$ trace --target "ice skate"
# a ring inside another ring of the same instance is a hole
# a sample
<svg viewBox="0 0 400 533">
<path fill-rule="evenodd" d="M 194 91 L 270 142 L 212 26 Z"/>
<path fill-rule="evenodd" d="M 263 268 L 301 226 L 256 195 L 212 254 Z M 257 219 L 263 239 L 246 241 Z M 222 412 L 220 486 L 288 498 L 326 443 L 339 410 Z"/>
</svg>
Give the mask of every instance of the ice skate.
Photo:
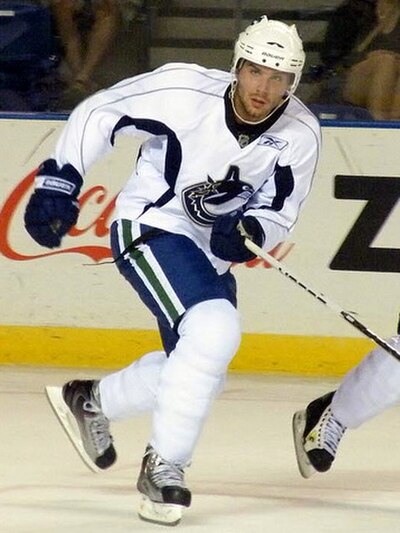
<svg viewBox="0 0 400 533">
<path fill-rule="evenodd" d="M 166 461 L 156 453 L 154 449 L 149 445 L 146 450 L 142 463 L 141 470 L 137 483 L 137 489 L 142 494 L 142 498 L 138 511 L 139 517 L 143 520 L 159 524 L 173 526 L 178 524 L 181 520 L 183 508 L 190 506 L 191 500 L 191 492 L 185 487 L 183 466 L 170 463 Z"/>
<path fill-rule="evenodd" d="M 83 460 L 92 471 L 99 472 L 111 466 L 116 461 L 116 455 L 109 429 L 109 422 L 101 410 L 98 389 L 98 381 L 76 380 L 67 383 L 62 387 L 46 387 L 46 393 L 51 406 L 67 435 Z"/>
<path fill-rule="evenodd" d="M 301 474 L 304 478 L 309 478 L 316 472 L 325 472 L 329 470 L 334 460 L 339 443 L 344 433 L 346 428 L 339 423 L 332 414 L 331 407 L 331 403 L 334 391 L 311 402 L 304 411 L 300 411 L 296 412 L 293 418 L 293 431 L 295 448 L 298 466 Z"/>
</svg>

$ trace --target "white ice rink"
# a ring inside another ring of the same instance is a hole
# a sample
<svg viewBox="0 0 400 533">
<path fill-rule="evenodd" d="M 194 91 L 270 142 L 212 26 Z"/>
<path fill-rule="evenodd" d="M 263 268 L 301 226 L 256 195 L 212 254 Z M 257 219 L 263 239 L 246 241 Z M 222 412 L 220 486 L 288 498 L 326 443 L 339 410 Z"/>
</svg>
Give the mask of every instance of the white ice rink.
<svg viewBox="0 0 400 533">
<path fill-rule="evenodd" d="M 391 410 L 355 431 L 346 433 L 333 469 L 327 474 L 304 480 L 297 471 L 291 435 L 291 419 L 293 412 L 315 397 L 334 388 L 337 382 L 332 380 L 230 374 L 226 389 L 215 405 L 196 452 L 193 464 L 187 473 L 188 484 L 193 493 L 192 506 L 175 529 L 177 533 L 303 533 L 348 532 L 395 533 L 400 531 L 400 410 Z M 149 429 L 149 420 L 145 418 L 114 424 L 113 431 L 119 459 L 111 471 L 96 475 L 86 469 L 62 431 L 45 398 L 43 387 L 47 384 L 59 385 L 75 377 L 95 377 L 102 374 L 71 370 L 0 367 L 1 458 L 0 481 L 0 533 L 137 533 L 170 531 L 174 528 L 144 523 L 138 519 L 135 510 L 139 497 L 134 486 Z"/>
</svg>

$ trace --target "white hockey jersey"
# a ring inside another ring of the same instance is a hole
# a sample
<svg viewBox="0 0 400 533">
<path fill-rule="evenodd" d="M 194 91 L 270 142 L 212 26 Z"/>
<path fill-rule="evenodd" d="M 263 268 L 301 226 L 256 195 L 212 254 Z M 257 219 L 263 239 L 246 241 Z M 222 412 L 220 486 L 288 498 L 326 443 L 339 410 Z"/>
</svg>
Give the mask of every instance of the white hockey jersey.
<svg viewBox="0 0 400 533">
<path fill-rule="evenodd" d="M 56 147 L 54 156 L 59 166 L 70 163 L 83 175 L 94 162 L 112 148 L 117 134 L 139 135 L 144 139 L 135 170 L 117 199 L 115 217 L 134 220 L 147 225 L 188 236 L 205 252 L 220 274 L 228 269 L 229 264 L 213 256 L 208 247 L 213 220 L 219 215 L 240 209 L 258 218 L 263 227 L 266 237 L 265 248 L 269 250 L 284 239 L 295 224 L 304 201 L 310 190 L 320 150 L 320 128 L 316 117 L 294 96 L 258 130 L 258 134 L 246 145 L 242 141 L 233 123 L 228 93 L 232 75 L 224 71 L 206 69 L 194 64 L 171 63 L 151 72 L 128 79 L 85 100 L 72 113 Z"/>
</svg>

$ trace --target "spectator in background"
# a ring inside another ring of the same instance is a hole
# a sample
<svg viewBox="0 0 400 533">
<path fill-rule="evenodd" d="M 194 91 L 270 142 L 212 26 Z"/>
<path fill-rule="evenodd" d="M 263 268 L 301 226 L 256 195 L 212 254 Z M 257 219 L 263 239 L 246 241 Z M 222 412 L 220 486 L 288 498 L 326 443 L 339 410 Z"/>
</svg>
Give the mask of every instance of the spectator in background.
<svg viewBox="0 0 400 533">
<path fill-rule="evenodd" d="M 309 75 L 315 83 L 311 99 L 312 103 L 331 104 L 343 104 L 342 92 L 344 75 L 348 59 L 357 43 L 361 41 L 374 27 L 377 21 L 376 14 L 376 4 L 378 0 L 345 0 L 336 8 L 329 19 L 324 37 L 321 46 L 320 55 L 321 63 L 310 67 Z"/>
<path fill-rule="evenodd" d="M 376 8 L 377 0 L 345 0 L 336 9 L 330 18 L 322 45 L 320 56 L 325 69 L 336 69 L 341 67 L 344 63 L 346 58 L 353 50 L 357 42 L 364 38 L 374 27 L 377 21 L 376 12 Z"/>
<path fill-rule="evenodd" d="M 377 21 L 374 27 L 356 48 L 352 63 L 346 74 L 343 90 L 343 99 L 348 103 L 365 108 L 370 112 L 374 119 L 381 120 L 400 120 L 400 0 L 377 0 L 376 13 Z"/>
<path fill-rule="evenodd" d="M 61 103 L 65 108 L 72 108 L 84 98 L 98 89 L 95 77 L 96 70 L 110 49 L 117 32 L 120 16 L 119 3 L 115 0 L 51 0 L 51 5 L 62 44 L 65 62 L 68 70 L 67 75 L 67 87 Z"/>
<path fill-rule="evenodd" d="M 56 42 L 54 38 L 54 27 L 50 10 L 45 0 L 25 0 L 21 2 L 11 2 L 7 0 L 0 0 L 0 111 L 24 112 L 37 111 L 52 111 L 56 107 L 60 94 L 61 86 L 59 82 L 58 69 L 59 58 L 57 52 Z"/>
</svg>

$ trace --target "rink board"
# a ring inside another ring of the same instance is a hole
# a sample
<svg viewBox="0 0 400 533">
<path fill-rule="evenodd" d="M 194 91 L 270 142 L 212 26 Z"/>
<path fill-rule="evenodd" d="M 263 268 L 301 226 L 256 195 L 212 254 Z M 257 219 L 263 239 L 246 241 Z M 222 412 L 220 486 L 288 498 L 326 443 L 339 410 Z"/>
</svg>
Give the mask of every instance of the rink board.
<svg viewBox="0 0 400 533">
<path fill-rule="evenodd" d="M 0 290 L 1 298 L 0 335 L 0 364 L 49 364 L 69 366 L 119 367 L 160 345 L 152 318 L 112 264 L 100 264 L 110 259 L 108 236 L 115 197 L 131 172 L 139 144 L 131 138 L 121 138 L 113 152 L 89 171 L 81 195 L 81 215 L 77 225 L 66 238 L 60 250 L 42 249 L 28 237 L 23 226 L 23 211 L 32 189 L 34 170 L 41 161 L 50 155 L 63 125 L 64 120 L 0 118 L 0 158 L 3 170 L 0 176 Z M 323 151 L 314 185 L 295 230 L 287 242 L 274 251 L 274 255 L 312 288 L 323 293 L 347 310 L 357 312 L 359 319 L 384 338 L 395 333 L 399 309 L 398 276 L 400 269 L 400 218 L 399 207 L 400 129 L 394 127 L 323 127 Z M 345 322 L 262 261 L 255 261 L 235 267 L 244 335 L 240 350 L 231 365 L 232 370 L 286 372 L 326 375 L 340 375 L 357 362 L 373 344 Z"/>
</svg>

